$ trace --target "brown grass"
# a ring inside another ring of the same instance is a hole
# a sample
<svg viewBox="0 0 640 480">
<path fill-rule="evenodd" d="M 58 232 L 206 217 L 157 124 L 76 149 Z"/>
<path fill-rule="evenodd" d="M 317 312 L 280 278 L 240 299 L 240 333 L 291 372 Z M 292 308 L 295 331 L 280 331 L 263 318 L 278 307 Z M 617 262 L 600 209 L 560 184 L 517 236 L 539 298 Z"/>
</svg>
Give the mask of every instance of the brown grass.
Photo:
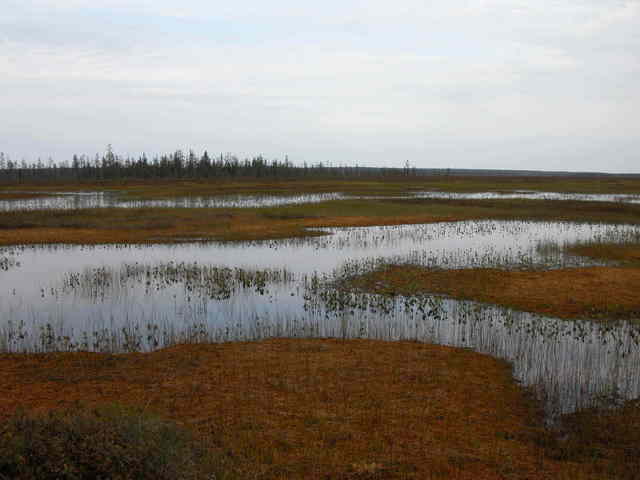
<svg viewBox="0 0 640 480">
<path fill-rule="evenodd" d="M 352 193 L 375 194 L 395 193 L 420 190 L 439 190 L 457 192 L 466 192 L 530 190 L 564 192 L 593 193 L 621 193 L 625 194 L 640 193 L 640 178 L 610 176 L 606 177 L 549 176 L 457 176 L 434 175 L 421 177 L 392 176 L 342 179 L 328 178 L 285 178 L 279 179 L 257 178 L 221 178 L 180 180 L 154 179 L 142 180 L 138 179 L 76 182 L 60 182 L 5 185 L 1 187 L 4 191 L 26 190 L 39 192 L 56 191 L 126 191 L 128 195 L 139 198 L 167 198 L 175 196 L 234 194 L 239 193 L 271 193 L 326 192 L 336 191 Z"/>
<path fill-rule="evenodd" d="M 613 202 L 605 202 L 566 200 L 495 199 L 476 200 L 472 199 L 457 200 L 445 199 L 419 199 L 388 199 L 387 203 L 396 203 L 412 210 L 430 209 L 456 218 L 473 219 L 518 220 L 548 221 L 599 222 L 625 224 L 640 224 L 640 204 Z"/>
<path fill-rule="evenodd" d="M 44 243 L 160 243 L 196 239 L 219 240 L 255 240 L 319 235 L 304 229 L 312 227 L 391 225 L 486 219 L 628 223 L 638 223 L 640 219 L 640 205 L 591 202 L 504 200 L 467 201 L 447 200 L 409 200 L 386 199 L 382 200 L 345 200 L 267 208 L 243 209 L 206 209 L 158 208 L 126 209 L 116 208 L 61 211 L 0 212 L 0 245 Z"/>
<path fill-rule="evenodd" d="M 640 317 L 640 269 L 617 267 L 594 267 L 563 269 L 543 271 L 513 271 L 483 268 L 446 270 L 428 269 L 421 267 L 396 265 L 351 280 L 352 286 L 377 293 L 394 294 L 440 293 L 459 299 L 467 299 L 502 305 L 521 310 L 564 318 L 591 318 L 600 319 Z"/>
<path fill-rule="evenodd" d="M 19 408 L 41 413 L 81 404 L 88 407 L 116 401 L 171 419 L 208 438 L 244 478 L 280 479 L 295 478 L 376 479 L 415 478 L 519 479 L 550 478 L 602 478 L 594 474 L 624 457 L 629 439 L 637 439 L 637 428 L 627 440 L 628 430 L 614 411 L 603 420 L 593 418 L 595 414 L 575 418 L 572 429 L 562 431 L 563 439 L 540 428 L 540 417 L 532 400 L 512 380 L 509 366 L 502 361 L 463 349 L 407 342 L 316 340 L 272 340 L 254 343 L 178 346 L 147 354 L 108 355 L 84 353 L 0 356 L 0 418 L 7 418 Z M 606 421 L 614 434 L 597 435 L 597 426 Z M 637 420 L 638 409 L 630 407 L 626 414 Z M 638 466 L 638 456 L 622 467 Z M 589 454 L 594 447 L 600 449 L 597 457 Z"/>
<path fill-rule="evenodd" d="M 197 239 L 216 240 L 246 240 L 287 238 L 320 235 L 322 233 L 305 230 L 312 227 L 361 226 L 411 224 L 454 220 L 454 218 L 426 213 L 384 215 L 383 211 L 372 215 L 355 209 L 329 215 L 300 212 L 290 212 L 285 209 L 237 209 L 233 210 L 213 209 L 94 209 L 71 211 L 0 213 L 0 245 L 51 243 L 86 244 L 107 243 L 164 243 Z"/>
</svg>

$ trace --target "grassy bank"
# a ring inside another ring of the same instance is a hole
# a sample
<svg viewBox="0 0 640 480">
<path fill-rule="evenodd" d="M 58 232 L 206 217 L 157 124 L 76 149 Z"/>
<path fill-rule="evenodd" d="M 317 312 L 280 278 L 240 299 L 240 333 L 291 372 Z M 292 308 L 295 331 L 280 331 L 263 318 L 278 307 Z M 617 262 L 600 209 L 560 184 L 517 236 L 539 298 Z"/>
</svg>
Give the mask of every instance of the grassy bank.
<svg viewBox="0 0 640 480">
<path fill-rule="evenodd" d="M 574 268 L 543 271 L 516 271 L 482 268 L 443 270 L 403 265 L 394 265 L 351 280 L 350 286 L 361 290 L 388 295 L 413 295 L 425 293 L 443 294 L 456 299 L 473 300 L 561 318 L 622 319 L 640 319 L 640 300 L 637 295 L 640 290 L 640 269 L 607 267 Z"/>
<path fill-rule="evenodd" d="M 267 208 L 239 209 L 169 209 L 154 208 L 136 209 L 92 209 L 63 211 L 0 212 L 0 244 L 69 243 L 157 243 L 201 239 L 226 240 L 253 240 L 318 235 L 318 232 L 308 232 L 307 228 L 322 227 L 391 225 L 479 219 L 640 223 L 640 205 L 593 202 L 515 200 L 424 200 L 387 199 L 383 200 L 341 200 Z"/>
<path fill-rule="evenodd" d="M 0 186 L 0 192 L 4 194 L 27 191 L 37 192 L 74 191 L 107 191 L 121 193 L 127 198 L 156 199 L 189 196 L 202 196 L 232 194 L 286 194 L 332 192 L 375 195 L 396 194 L 425 190 L 438 190 L 452 192 L 482 192 L 487 191 L 510 192 L 521 190 L 529 190 L 546 192 L 640 194 L 640 178 L 630 178 L 610 176 L 598 178 L 551 176 L 453 176 L 439 175 L 421 177 L 403 176 L 357 179 L 359 178 L 339 179 L 306 178 L 280 179 L 249 178 L 243 179 L 218 178 L 202 180 L 168 180 L 164 179 L 95 181 L 91 182 L 6 185 Z"/>
<path fill-rule="evenodd" d="M 496 304 L 520 310 L 562 318 L 619 319 L 640 319 L 640 246 L 636 243 L 618 244 L 601 242 L 565 246 L 566 252 L 599 260 L 616 262 L 616 266 L 602 266 L 545 270 L 510 270 L 495 268 L 431 269 L 413 265 L 391 265 L 347 280 L 346 287 L 386 295 L 403 295 L 408 296 L 427 293 L 442 294 L 454 298 Z"/>
<path fill-rule="evenodd" d="M 297 208 L 243 209 L 94 209 L 67 211 L 49 211 L 0 213 L 0 244 L 68 243 L 73 244 L 118 243 L 166 243 L 189 240 L 253 240 L 285 238 L 320 235 L 305 229 L 315 227 L 393 225 L 455 220 L 455 218 L 430 213 L 426 210 L 409 214 L 400 205 L 377 209 L 363 201 L 343 201 Z"/>
<path fill-rule="evenodd" d="M 0 415 L 5 421 L 21 408 L 40 413 L 82 405 L 88 408 L 115 401 L 171 421 L 206 439 L 213 455 L 229 460 L 228 470 L 241 478 L 327 478 L 350 479 L 399 478 L 572 478 L 632 478 L 640 464 L 638 449 L 638 407 L 631 403 L 623 413 L 594 411 L 575 416 L 561 431 L 545 431 L 533 400 L 512 381 L 510 367 L 503 362 L 468 350 L 408 342 L 297 340 L 179 346 L 146 354 L 104 355 L 90 353 L 0 356 Z M 597 426 L 607 423 L 605 434 Z"/>
</svg>

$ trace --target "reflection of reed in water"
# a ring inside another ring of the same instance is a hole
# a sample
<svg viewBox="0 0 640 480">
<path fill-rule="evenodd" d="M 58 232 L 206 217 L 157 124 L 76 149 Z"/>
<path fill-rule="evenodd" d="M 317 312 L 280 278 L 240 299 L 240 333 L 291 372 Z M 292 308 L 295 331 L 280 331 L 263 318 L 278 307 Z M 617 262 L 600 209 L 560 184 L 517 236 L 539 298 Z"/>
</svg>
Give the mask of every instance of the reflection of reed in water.
<svg viewBox="0 0 640 480">
<path fill-rule="evenodd" d="M 7 271 L 11 268 L 18 267 L 20 266 L 20 262 L 16 261 L 14 258 L 0 255 L 0 271 Z"/>
<path fill-rule="evenodd" d="M 321 333 L 349 338 L 360 337 L 390 340 L 414 340 L 467 348 L 512 362 L 515 379 L 534 389 L 551 417 L 590 406 L 604 398 L 634 399 L 640 396 L 640 376 L 637 371 L 640 360 L 640 324 L 627 321 L 607 323 L 561 320 L 502 307 L 427 295 L 412 297 L 394 297 L 354 292 L 335 291 L 329 286 L 315 286 L 309 298 L 309 310 L 328 317 L 335 316 L 333 328 L 325 324 Z M 345 332 L 344 325 L 350 326 Z"/>
<path fill-rule="evenodd" d="M 0 199 L 0 211 L 51 210 L 64 210 L 94 208 L 245 208 L 268 207 L 309 203 L 317 203 L 329 200 L 391 198 L 401 199 L 422 198 L 461 200 L 506 199 L 575 201 L 596 202 L 640 203 L 640 195 L 618 194 L 592 194 L 518 191 L 514 192 L 479 192 L 469 193 L 426 191 L 384 197 L 365 195 L 346 195 L 339 192 L 315 193 L 307 193 L 295 195 L 245 195 L 241 194 L 210 196 L 195 196 L 150 200 L 129 200 L 112 192 L 50 192 L 45 195 L 40 194 L 36 197 L 23 199 Z"/>
<path fill-rule="evenodd" d="M 187 295 L 218 300 L 225 300 L 242 291 L 251 290 L 261 295 L 268 293 L 267 284 L 285 284 L 293 280 L 293 274 L 285 269 L 272 269 L 252 270 L 202 265 L 196 263 L 170 262 L 152 265 L 132 264 L 123 264 L 119 269 L 103 267 L 87 268 L 80 273 L 68 273 L 63 277 L 61 292 L 66 295 L 73 294 L 92 299 L 118 297 L 120 292 L 140 285 L 144 285 L 144 294 L 148 295 L 175 287 L 180 286 Z"/>
<path fill-rule="evenodd" d="M 245 208 L 268 207 L 309 203 L 315 203 L 346 198 L 343 194 L 336 192 L 313 194 L 283 195 L 232 195 L 180 197 L 158 200 L 127 200 L 114 193 L 104 192 L 53 192 L 49 195 L 23 199 L 0 199 L 0 211 L 69 210 L 93 208 Z"/>
<path fill-rule="evenodd" d="M 103 323 L 95 322 L 92 329 L 79 331 L 66 327 L 63 321 L 34 328 L 26 323 L 16 324 L 9 322 L 0 335 L 0 348 L 5 351 L 93 350 L 106 352 L 145 351 L 181 343 L 204 343 L 234 341 L 250 341 L 276 337 L 359 338 L 386 340 L 412 340 L 468 348 L 512 362 L 514 377 L 525 386 L 532 388 L 543 402 L 549 417 L 587 407 L 604 398 L 632 399 L 640 396 L 640 378 L 636 372 L 640 361 L 640 326 L 629 322 L 606 324 L 585 321 L 565 321 L 493 306 L 432 296 L 412 297 L 386 297 L 381 295 L 334 292 L 329 285 L 319 286 L 316 279 L 308 278 L 304 296 L 304 314 L 292 315 L 275 310 L 263 316 L 251 315 L 241 308 L 227 311 L 228 316 L 223 324 L 197 320 L 205 317 L 196 315 L 180 323 L 165 312 L 158 312 L 138 321 L 110 323 L 111 319 L 104 319 Z"/>
<path fill-rule="evenodd" d="M 588 264 L 593 261 L 565 253 L 566 243 L 609 239 L 623 243 L 638 237 L 638 227 L 565 223 L 484 221 L 386 227 L 331 229 L 332 235 L 316 238 L 234 244 L 193 244 L 166 246 L 70 246 L 14 247 L 1 253 L 21 260 L 21 270 L 3 272 L 4 285 L 15 285 L 18 292 L 1 292 L 0 351 L 52 351 L 56 350 L 143 351 L 184 342 L 214 342 L 283 337 L 336 337 L 340 338 L 409 339 L 471 348 L 513 362 L 515 378 L 538 390 L 550 412 L 569 411 L 604 396 L 630 398 L 638 395 L 638 327 L 628 322 L 601 324 L 585 321 L 563 321 L 470 302 L 460 302 L 435 296 L 387 297 L 345 290 L 340 281 L 389 263 L 405 263 L 442 268 L 460 268 L 489 265 L 518 268 L 545 268 Z"/>
</svg>

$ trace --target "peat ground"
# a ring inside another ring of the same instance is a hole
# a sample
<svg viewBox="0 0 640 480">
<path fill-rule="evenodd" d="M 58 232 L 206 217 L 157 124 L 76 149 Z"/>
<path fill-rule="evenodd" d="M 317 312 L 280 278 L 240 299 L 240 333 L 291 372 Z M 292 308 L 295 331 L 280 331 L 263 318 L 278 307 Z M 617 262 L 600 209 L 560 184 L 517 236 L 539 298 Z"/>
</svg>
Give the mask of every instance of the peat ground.
<svg viewBox="0 0 640 480">
<path fill-rule="evenodd" d="M 570 415 L 553 429 L 544 429 L 541 416 L 531 397 L 513 381 L 508 363 L 463 349 L 408 342 L 282 339 L 250 343 L 232 343 L 209 345 L 182 345 L 150 353 L 114 355 L 79 353 L 0 356 L 0 416 L 6 419 L 19 409 L 41 413 L 63 409 L 98 406 L 115 402 L 166 418 L 205 438 L 215 458 L 224 458 L 232 478 L 325 478 L 348 479 L 444 478 L 494 479 L 555 478 L 563 479 L 634 478 L 640 466 L 640 408 L 632 402 L 621 410 L 596 410 Z"/>
</svg>

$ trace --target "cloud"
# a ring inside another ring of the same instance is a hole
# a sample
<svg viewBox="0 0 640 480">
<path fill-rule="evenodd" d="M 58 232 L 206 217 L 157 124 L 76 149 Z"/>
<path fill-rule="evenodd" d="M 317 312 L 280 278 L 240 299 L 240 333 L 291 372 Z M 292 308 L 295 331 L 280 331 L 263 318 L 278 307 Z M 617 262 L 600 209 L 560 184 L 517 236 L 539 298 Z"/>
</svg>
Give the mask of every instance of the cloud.
<svg viewBox="0 0 640 480">
<path fill-rule="evenodd" d="M 299 160 L 318 161 L 330 154 L 336 162 L 385 163 L 398 154 L 398 163 L 439 155 L 444 166 L 495 165 L 529 168 L 559 165 L 551 146 L 568 158 L 564 169 L 602 169 L 601 155 L 608 150 L 627 162 L 615 168 L 638 171 L 640 92 L 640 43 L 636 29 L 640 2 L 566 0 L 541 3 L 501 0 L 471 1 L 455 6 L 442 2 L 331 1 L 310 5 L 287 1 L 210 2 L 34 0 L 13 3 L 0 20 L 0 96 L 6 121 L 0 127 L 3 149 L 16 156 L 68 156 L 75 152 L 93 152 L 109 142 L 128 152 L 168 150 L 180 145 L 207 146 L 219 150 L 277 155 L 295 151 Z"/>
</svg>

